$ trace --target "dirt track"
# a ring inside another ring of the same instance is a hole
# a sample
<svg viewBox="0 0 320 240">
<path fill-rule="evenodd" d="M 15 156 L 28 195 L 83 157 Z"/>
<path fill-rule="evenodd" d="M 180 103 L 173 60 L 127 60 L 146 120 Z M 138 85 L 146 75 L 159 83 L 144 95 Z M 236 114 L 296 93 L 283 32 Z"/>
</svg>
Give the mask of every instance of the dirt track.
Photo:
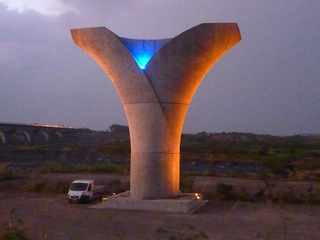
<svg viewBox="0 0 320 240">
<path fill-rule="evenodd" d="M 273 207 L 262 204 L 242 203 L 235 204 L 227 203 L 212 203 L 197 214 L 193 215 L 166 214 L 158 213 L 101 210 L 89 209 L 87 205 L 69 205 L 66 201 L 64 196 L 46 196 L 38 194 L 0 193 L 0 226 L 4 226 L 8 219 L 9 213 L 12 208 L 16 209 L 17 216 L 22 219 L 27 232 L 31 239 L 36 240 L 40 239 L 67 240 L 130 239 L 169 239 L 174 236 L 178 237 L 187 232 L 189 236 L 201 232 L 208 235 L 209 239 L 220 240 L 247 240 L 259 239 L 316 240 L 320 239 L 320 207 L 300 206 Z"/>
</svg>

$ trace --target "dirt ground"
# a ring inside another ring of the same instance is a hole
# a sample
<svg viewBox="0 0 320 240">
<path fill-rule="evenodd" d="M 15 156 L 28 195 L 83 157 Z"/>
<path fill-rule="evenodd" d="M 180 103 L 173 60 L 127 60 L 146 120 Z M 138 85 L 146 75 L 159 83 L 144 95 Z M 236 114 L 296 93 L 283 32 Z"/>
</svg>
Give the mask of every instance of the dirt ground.
<svg viewBox="0 0 320 240">
<path fill-rule="evenodd" d="M 0 192 L 0 229 L 6 227 L 11 209 L 15 209 L 16 216 L 23 221 L 23 225 L 29 238 L 33 240 L 47 239 L 51 240 L 73 240 L 128 239 L 132 240 L 155 239 L 201 239 L 224 240 L 252 240 L 256 239 L 275 240 L 320 240 L 320 206 L 312 206 L 290 205 L 285 206 L 247 203 L 233 203 L 211 202 L 196 214 L 192 215 L 145 212 L 89 209 L 89 205 L 68 204 L 64 195 L 54 195 L 50 196 L 42 194 L 20 193 L 8 193 Z"/>
</svg>

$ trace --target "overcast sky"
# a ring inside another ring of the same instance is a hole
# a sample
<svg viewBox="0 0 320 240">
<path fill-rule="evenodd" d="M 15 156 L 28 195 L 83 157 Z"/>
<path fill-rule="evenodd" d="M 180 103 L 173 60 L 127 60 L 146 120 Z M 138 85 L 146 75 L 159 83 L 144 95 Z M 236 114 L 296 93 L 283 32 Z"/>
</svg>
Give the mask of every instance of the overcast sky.
<svg viewBox="0 0 320 240">
<path fill-rule="evenodd" d="M 39 123 L 58 123 L 76 127 L 87 127 L 95 129 L 106 129 L 113 123 L 127 124 L 120 103 L 112 85 L 99 68 L 83 51 L 75 46 L 70 37 L 69 29 L 73 27 L 98 26 L 106 26 L 119 35 L 134 38 L 162 38 L 171 37 L 193 26 L 203 22 L 238 22 L 244 39 L 222 59 L 206 77 L 195 96 L 186 120 L 185 132 L 209 131 L 211 132 L 234 131 L 277 134 L 320 133 L 320 0 L 314 0 L 166 0 L 28 0 L 0 0 L 0 122 Z"/>
</svg>

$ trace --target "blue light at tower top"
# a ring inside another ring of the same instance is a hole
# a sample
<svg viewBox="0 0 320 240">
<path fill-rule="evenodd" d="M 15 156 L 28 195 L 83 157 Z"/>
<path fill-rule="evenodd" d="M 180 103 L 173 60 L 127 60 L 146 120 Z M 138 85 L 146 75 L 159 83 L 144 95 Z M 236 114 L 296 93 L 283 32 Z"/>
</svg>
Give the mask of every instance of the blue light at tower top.
<svg viewBox="0 0 320 240">
<path fill-rule="evenodd" d="M 136 62 L 140 68 L 144 70 L 146 67 L 148 63 L 151 59 L 153 55 L 153 54 L 148 52 L 144 52 L 133 56 Z"/>
<path fill-rule="evenodd" d="M 153 40 L 141 40 L 135 39 L 121 38 L 122 43 L 127 47 L 140 69 L 145 70 L 149 62 L 155 54 L 163 45 L 169 41 L 169 39 Z"/>
</svg>

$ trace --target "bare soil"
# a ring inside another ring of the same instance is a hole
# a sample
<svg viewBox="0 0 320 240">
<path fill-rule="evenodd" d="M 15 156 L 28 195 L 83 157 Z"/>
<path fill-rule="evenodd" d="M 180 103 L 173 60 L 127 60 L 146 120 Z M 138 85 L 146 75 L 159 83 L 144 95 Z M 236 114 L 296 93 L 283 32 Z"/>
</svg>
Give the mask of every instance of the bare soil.
<svg viewBox="0 0 320 240">
<path fill-rule="evenodd" d="M 283 206 L 267 204 L 211 202 L 196 214 L 192 215 L 160 213 L 149 212 L 100 210 L 88 208 L 89 205 L 68 204 L 64 195 L 50 195 L 15 192 L 0 192 L 0 230 L 3 230 L 8 220 L 11 209 L 15 209 L 17 217 L 21 219 L 26 232 L 30 239 L 35 240 L 45 239 L 60 240 L 83 240 L 128 239 L 132 240 L 155 239 L 204 239 L 205 234 L 211 240 L 252 240 L 256 239 L 289 240 L 320 240 L 320 206 L 287 205 Z"/>
</svg>

